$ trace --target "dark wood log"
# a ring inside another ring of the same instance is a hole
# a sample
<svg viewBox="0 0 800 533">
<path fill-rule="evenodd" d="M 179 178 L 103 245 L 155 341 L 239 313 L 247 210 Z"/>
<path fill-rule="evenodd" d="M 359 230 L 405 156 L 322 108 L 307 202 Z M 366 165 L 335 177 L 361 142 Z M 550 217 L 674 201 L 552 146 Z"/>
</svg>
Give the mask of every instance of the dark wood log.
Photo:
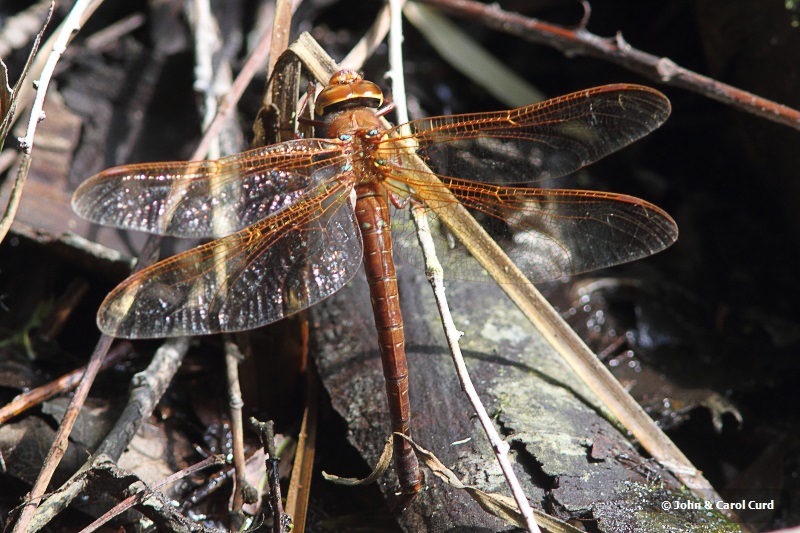
<svg viewBox="0 0 800 533">
<path fill-rule="evenodd" d="M 565 520 L 597 520 L 600 531 L 648 531 L 657 521 L 666 520 L 688 532 L 696 526 L 685 521 L 686 511 L 673 515 L 660 510 L 661 500 L 687 500 L 675 478 L 658 464 L 643 457 L 619 429 L 603 417 L 592 393 L 557 356 L 495 284 L 454 281 L 447 283 L 447 295 L 458 327 L 466 333 L 461 344 L 472 378 L 488 410 L 511 445 L 511 460 L 532 505 Z M 431 290 L 421 271 L 397 261 L 409 367 L 413 433 L 415 441 L 433 453 L 467 483 L 486 491 L 510 494 L 494 456 L 459 385 L 444 340 Z M 313 323 L 312 343 L 317 353 L 320 372 L 336 411 L 347 421 L 350 440 L 370 465 L 376 464 L 390 430 L 384 387 L 367 286 L 363 276 L 357 276 L 347 287 L 312 309 Z M 465 493 L 446 486 L 423 468 L 425 487 L 407 509 L 395 513 L 406 531 L 495 531 L 511 529 L 510 525 L 487 514 Z M 382 492 L 392 501 L 399 487 L 392 471 L 380 481 Z"/>
</svg>

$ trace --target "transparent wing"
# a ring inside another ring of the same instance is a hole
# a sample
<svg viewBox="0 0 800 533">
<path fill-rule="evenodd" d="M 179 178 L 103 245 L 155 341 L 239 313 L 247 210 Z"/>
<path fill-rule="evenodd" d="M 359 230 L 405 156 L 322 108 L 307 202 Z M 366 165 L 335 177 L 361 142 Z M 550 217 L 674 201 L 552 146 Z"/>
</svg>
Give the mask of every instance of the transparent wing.
<svg viewBox="0 0 800 533">
<path fill-rule="evenodd" d="M 582 91 L 515 110 L 424 119 L 410 122 L 408 131 L 399 126 L 382 141 L 379 156 L 386 181 L 393 194 L 428 204 L 430 216 L 456 209 L 457 201 L 488 222 L 492 235 L 534 283 L 635 260 L 659 252 L 677 239 L 677 225 L 664 211 L 646 201 L 620 194 L 573 190 L 528 188 L 501 184 L 541 183 L 570 173 L 625 146 L 660 126 L 670 113 L 669 102 L 659 91 L 632 85 L 612 85 Z M 442 238 L 440 258 L 448 276 L 465 279 L 486 279 L 486 272 L 475 263 L 450 250 L 461 246 Z M 414 264 L 420 264 L 413 226 L 406 213 L 398 212 L 394 225 L 398 251 Z M 437 174 L 430 173 L 409 162 L 408 153 L 419 155 Z M 438 235 L 447 237 L 445 228 Z M 488 252 L 478 249 L 476 255 Z"/>
<path fill-rule="evenodd" d="M 353 179 L 348 179 L 320 188 L 313 197 L 260 221 L 251 227 L 162 261 L 125 280 L 104 301 L 98 314 L 98 325 L 103 332 L 117 337 L 145 338 L 190 335 L 250 329 L 272 322 L 306 308 L 336 292 L 358 271 L 362 255 L 361 237 L 349 199 Z"/>
<path fill-rule="evenodd" d="M 460 202 L 479 216 L 487 215 L 503 223 L 489 223 L 491 233 L 495 240 L 532 282 L 540 282 L 636 260 L 661 251 L 677 239 L 678 229 L 671 217 L 658 207 L 641 199 L 619 194 L 578 190 L 506 188 L 452 179 L 448 188 Z M 447 277 L 487 281 L 486 273 L 476 262 L 464 260 L 464 246 L 447 237 L 447 231 L 436 214 L 458 209 L 440 187 L 417 183 L 418 194 L 424 198 L 439 241 L 437 251 Z M 398 252 L 414 265 L 423 268 L 415 231 L 406 209 L 396 211 L 392 225 Z M 479 247 L 473 254 L 477 256 L 491 253 Z M 481 242 L 476 237 L 471 242 Z"/>
<path fill-rule="evenodd" d="M 417 153 L 438 173 L 476 181 L 510 183 L 538 182 L 566 175 L 627 145 L 654 130 L 664 122 L 670 113 L 670 104 L 665 96 L 650 88 L 633 85 L 608 85 L 574 93 L 514 110 L 486 113 L 428 118 L 410 122 L 391 131 L 381 145 L 381 158 L 397 161 L 407 149 L 403 147 L 406 140 L 417 144 Z"/>
<path fill-rule="evenodd" d="M 252 150 L 214 161 L 151 163 L 121 166 L 103 171 L 82 183 L 73 195 L 72 205 L 77 214 L 93 222 L 109 226 L 171 236 L 191 238 L 216 237 L 231 234 L 289 206 L 308 191 L 339 171 L 342 163 L 341 146 L 337 141 L 309 139 L 292 141 Z"/>
</svg>

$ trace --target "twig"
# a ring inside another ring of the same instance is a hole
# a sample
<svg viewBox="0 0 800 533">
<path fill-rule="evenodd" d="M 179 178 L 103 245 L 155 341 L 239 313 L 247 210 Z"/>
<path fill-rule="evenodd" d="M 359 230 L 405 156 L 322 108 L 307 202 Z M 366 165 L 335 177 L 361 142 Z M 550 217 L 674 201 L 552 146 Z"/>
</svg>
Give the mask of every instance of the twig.
<svg viewBox="0 0 800 533">
<path fill-rule="evenodd" d="M 233 445 L 233 459 L 235 474 L 233 501 L 230 511 L 233 518 L 235 530 L 243 524 L 244 515 L 242 510 L 245 503 L 254 503 L 258 498 L 257 490 L 246 481 L 245 458 L 243 439 L 243 432 L 242 409 L 244 405 L 239 382 L 238 365 L 242 359 L 242 355 L 234 340 L 230 336 L 226 336 L 225 344 L 225 356 Z"/>
<path fill-rule="evenodd" d="M 295 455 L 287 497 L 285 511 L 293 519 L 294 531 L 300 533 L 304 531 L 315 457 L 318 409 L 318 390 L 320 386 L 318 380 L 316 370 L 312 363 L 306 367 L 306 406 L 298 436 L 297 449 Z"/>
<path fill-rule="evenodd" d="M 414 204 L 412 211 L 426 267 L 426 276 L 431 284 L 443 324 L 444 331 L 462 388 L 473 406 L 496 455 L 501 468 L 528 529 L 532 533 L 540 533 L 530 505 L 508 459 L 509 446 L 497 433 L 470 379 L 457 340 L 464 334 L 457 330 L 453 322 L 444 291 L 442 267 L 437 258 L 424 208 Z M 402 62 L 402 27 L 401 23 L 404 0 L 390 0 L 392 19 L 390 35 L 390 63 L 394 102 L 399 121 L 402 125 L 408 122 Z"/>
<path fill-rule="evenodd" d="M 115 517 L 141 503 L 159 489 L 211 466 L 225 464 L 225 459 L 219 455 L 215 455 L 207 458 L 196 464 L 174 473 L 151 486 L 127 498 L 112 508 L 81 531 L 81 533 L 91 533 Z"/>
<path fill-rule="evenodd" d="M 424 37 L 443 59 L 503 104 L 511 108 L 520 107 L 546 99 L 545 95 L 534 87 L 518 73 L 475 41 L 474 37 L 461 28 L 449 18 L 441 14 L 437 9 L 414 2 L 408 2 L 402 11 L 406 18 Z"/>
<path fill-rule="evenodd" d="M 280 54 L 284 52 L 288 47 L 290 40 L 290 32 L 293 13 L 299 3 L 300 2 L 288 0 L 279 0 L 276 4 L 275 15 L 273 23 L 272 36 L 270 50 L 270 57 L 268 65 L 267 74 L 272 75 L 275 64 Z"/>
<path fill-rule="evenodd" d="M 63 418 L 53 443 L 47 455 L 41 470 L 24 506 L 13 531 L 17 533 L 26 532 L 36 510 L 57 467 L 67 448 L 69 435 L 88 394 L 90 388 L 100 368 L 113 339 L 107 336 L 101 336 L 84 374 Z"/>
<path fill-rule="evenodd" d="M 515 500 L 530 532 L 541 532 L 535 520 L 533 512 L 508 458 L 509 445 L 499 435 L 493 425 L 470 379 L 458 342 L 463 333 L 458 331 L 454 323 L 447 303 L 442 276 L 442 267 L 437 258 L 424 207 L 415 204 L 412 211 L 426 267 L 426 276 L 431 284 L 442 321 L 445 335 L 461 386 L 477 414 L 480 422 L 489 440 Z"/>
<path fill-rule="evenodd" d="M 659 83 L 689 90 L 755 115 L 800 130 L 800 111 L 791 108 L 723 83 L 681 67 L 668 58 L 660 57 L 635 49 L 618 33 L 615 38 L 602 38 L 587 31 L 585 25 L 587 16 L 577 28 L 567 28 L 502 10 L 496 3 L 486 4 L 470 0 L 416 0 L 422 3 L 435 6 L 453 15 L 477 21 L 495 29 L 538 43 L 556 48 L 569 57 L 584 55 L 609 61 Z"/>
<path fill-rule="evenodd" d="M 94 50 L 104 50 L 119 43 L 122 37 L 134 31 L 143 26 L 146 22 L 145 13 L 137 12 L 121 19 L 99 30 L 87 38 L 84 44 L 87 49 Z"/>
<path fill-rule="evenodd" d="M 257 72 L 265 67 L 269 54 L 269 48 L 271 40 L 271 32 L 266 32 L 261 38 L 253 50 L 225 96 L 219 103 L 216 115 L 205 130 L 203 138 L 190 159 L 197 160 L 206 157 L 213 139 L 217 137 L 225 122 L 234 110 L 237 103 Z"/>
<path fill-rule="evenodd" d="M 185 512 L 213 494 L 222 487 L 235 475 L 235 470 L 231 465 L 224 468 L 208 476 L 202 484 L 191 491 L 182 501 L 180 507 L 181 512 Z M 246 459 L 245 464 L 250 467 L 256 461 L 260 466 L 265 455 L 260 448 Z"/>
<path fill-rule="evenodd" d="M 384 6 L 380 9 L 371 26 L 364 35 L 339 64 L 340 68 L 357 70 L 363 65 L 367 58 L 371 56 L 386 36 L 389 30 L 390 22 L 390 6 L 384 3 Z"/>
<path fill-rule="evenodd" d="M 4 142 L 18 116 L 17 109 L 21 109 L 26 106 L 20 104 L 26 100 L 23 96 L 27 87 L 27 77 L 29 72 L 37 72 L 37 68 L 41 62 L 40 58 L 44 54 L 44 50 L 39 51 L 39 46 L 45 30 L 52 16 L 55 4 L 51 1 L 46 21 L 37 35 L 22 72 L 14 86 L 11 97 L 5 96 L 0 115 L 0 148 L 4 147 Z M 17 170 L 17 175 L 9 196 L 8 203 L 0 220 L 0 242 L 3 241 L 13 222 L 21 197 L 31 160 L 30 152 L 26 152 L 23 157 Z M 2 63 L 2 80 L 4 92 L 8 91 L 6 66 Z M 59 39 L 63 32 L 58 32 L 47 41 L 45 48 L 53 42 Z M 39 119 L 41 108 L 33 125 L 34 131 Z M 8 157 L 4 156 L 3 166 L 7 163 Z M 51 63 L 49 55 L 46 64 Z M 52 70 L 46 80 L 52 75 Z M 40 94 L 37 89 L 37 97 Z M 43 100 L 44 91 L 41 95 Z"/>
<path fill-rule="evenodd" d="M 105 455 L 114 460 L 118 459 L 140 427 L 143 420 L 150 416 L 176 373 L 189 346 L 189 340 L 185 338 L 167 340 L 156 352 L 151 362 L 145 370 L 136 374 L 132 380 L 131 389 L 128 402 L 114 427 L 95 452 L 96 456 Z M 86 481 L 82 474 L 92 466 L 88 461 L 57 491 L 42 504 L 35 514 L 35 523 L 31 524 L 37 530 L 45 525 L 57 514 L 68 506 L 85 489 Z M 104 339 L 111 339 L 102 335 L 98 348 Z"/>
<path fill-rule="evenodd" d="M 18 13 L 5 19 L 2 27 L 0 27 L 0 58 L 8 58 L 12 52 L 23 47 L 29 42 L 31 38 L 39 33 L 42 26 L 42 22 L 46 20 L 52 7 L 52 0 L 39 0 Z"/>
<path fill-rule="evenodd" d="M 193 31 L 195 55 L 194 88 L 201 96 L 203 103 L 203 114 L 202 125 L 205 131 L 217 112 L 217 100 L 214 88 L 217 73 L 213 66 L 213 56 L 221 48 L 221 41 L 219 28 L 212 14 L 209 0 L 195 0 L 186 4 L 185 8 L 189 13 L 190 24 Z M 207 156 L 210 160 L 220 158 L 219 135 L 215 135 L 209 147 Z"/>
<path fill-rule="evenodd" d="M 87 367 L 83 366 L 70 372 L 51 382 L 19 395 L 0 409 L 0 425 L 11 418 L 37 405 L 56 395 L 76 387 Z M 129 342 L 123 342 L 109 352 L 103 361 L 101 371 L 132 354 L 133 348 Z"/>
<path fill-rule="evenodd" d="M 89 290 L 89 285 L 87 281 L 79 278 L 72 281 L 62 295 L 58 298 L 53 309 L 43 322 L 38 332 L 38 336 L 46 342 L 53 340 L 58 336 L 72 312 Z"/>
<path fill-rule="evenodd" d="M 390 68 L 386 75 L 392 81 L 392 97 L 398 122 L 400 124 L 406 124 L 409 120 L 405 88 L 402 46 L 403 39 L 402 22 L 402 13 L 405 0 L 389 0 L 390 14 L 389 51 L 389 60 Z"/>
<path fill-rule="evenodd" d="M 263 446 L 267 454 L 266 463 L 266 467 L 270 492 L 269 500 L 272 511 L 273 521 L 273 525 L 272 529 L 273 533 L 284 533 L 291 528 L 291 518 L 286 515 L 282 506 L 278 467 L 279 463 L 274 443 L 275 439 L 274 430 L 274 423 L 271 421 L 261 422 L 251 417 L 250 422 L 253 429 L 258 432 Z"/>
</svg>

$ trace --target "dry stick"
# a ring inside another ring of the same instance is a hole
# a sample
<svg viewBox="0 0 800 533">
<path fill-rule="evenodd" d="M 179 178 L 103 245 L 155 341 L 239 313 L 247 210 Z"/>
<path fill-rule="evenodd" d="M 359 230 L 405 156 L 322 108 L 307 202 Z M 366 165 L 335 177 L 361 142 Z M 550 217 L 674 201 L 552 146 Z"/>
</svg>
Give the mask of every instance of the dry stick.
<svg viewBox="0 0 800 533">
<path fill-rule="evenodd" d="M 278 58 L 288 47 L 290 40 L 290 32 L 293 13 L 299 3 L 298 1 L 284 0 L 279 0 L 276 5 L 276 9 L 273 24 L 269 64 L 268 62 L 267 74 L 271 76 Z"/>
<path fill-rule="evenodd" d="M 115 461 L 119 458 L 138 430 L 144 420 L 151 415 L 180 366 L 189 346 L 189 338 L 177 338 L 166 341 L 156 352 L 151 362 L 145 370 L 136 374 L 132 380 L 128 402 L 114 427 L 95 451 L 95 457 L 107 457 Z M 31 527 L 37 530 L 44 526 L 61 511 L 65 509 L 73 499 L 79 496 L 85 488 L 87 480 L 83 473 L 92 467 L 92 461 L 87 461 L 68 481 L 46 500 L 42 504 L 36 513 Z"/>
<path fill-rule="evenodd" d="M 580 55 L 585 55 L 609 61 L 657 82 L 689 90 L 772 121 L 800 130 L 800 111 L 791 108 L 715 80 L 679 66 L 670 59 L 653 55 L 633 48 L 625 41 L 619 32 L 615 38 L 602 38 L 587 31 L 585 27 L 587 16 L 577 28 L 567 28 L 502 10 L 495 3 L 485 4 L 470 0 L 416 0 L 437 7 L 453 15 L 477 21 L 488 26 L 524 39 L 556 48 L 569 57 Z"/>
<path fill-rule="evenodd" d="M 44 119 L 43 106 L 45 94 L 56 65 L 67 45 L 80 29 L 83 22 L 101 2 L 92 0 L 78 0 L 57 31 L 57 36 L 39 79 L 26 135 L 22 143 L 23 161 L 19 169 L 6 214 L 8 218 L 3 220 L 9 225 L 0 227 L 0 242 L 4 238 L 16 211 L 30 164 L 36 126 Z M 86 398 L 93 380 L 101 368 L 104 357 L 111 343 L 111 338 L 101 339 L 102 351 L 96 351 L 97 356 L 93 356 L 65 414 L 53 444 L 48 453 L 43 466 L 15 525 L 13 531 L 21 533 L 26 531 L 40 500 L 44 494 L 56 468 L 67 449 L 68 437 Z"/>
<path fill-rule="evenodd" d="M 617 419 L 621 421 L 646 450 L 664 466 L 671 470 L 688 487 L 705 499 L 716 501 L 722 500 L 712 486 L 634 400 L 524 275 L 464 209 L 451 209 L 437 214 L 456 236 L 489 272 L 532 323 L 598 397 Z M 615 59 L 621 54 L 624 59 L 621 64 L 643 73 L 650 72 L 646 59 L 655 57 L 632 49 L 627 45 L 619 49 L 617 55 L 609 53 L 609 42 L 592 35 L 583 29 L 571 30 L 529 19 L 467 0 L 423 0 L 458 14 L 475 16 L 491 26 L 501 26 L 506 31 L 550 44 L 573 54 L 590 52 L 601 57 Z M 783 108 L 789 115 L 798 113 L 788 108 Z M 737 89 L 729 88 L 739 94 L 747 94 Z M 793 121 L 777 120 L 790 125 Z M 594 44 L 596 48 L 589 48 L 588 43 Z"/>
<path fill-rule="evenodd" d="M 56 302 L 54 308 L 43 322 L 37 334 L 39 338 L 47 342 L 54 340 L 60 333 L 76 306 L 80 303 L 90 287 L 86 280 L 78 278 L 73 280 Z"/>
<path fill-rule="evenodd" d="M 195 88 L 202 96 L 204 104 L 203 126 L 205 130 L 217 112 L 217 90 L 225 92 L 230 88 L 230 68 L 226 62 L 220 62 L 215 69 L 213 55 L 220 50 L 222 44 L 219 28 L 212 12 L 209 0 L 195 0 L 187 4 L 194 36 L 195 48 Z M 243 403 L 239 382 L 238 367 L 241 355 L 235 343 L 227 335 L 224 344 L 233 447 L 233 458 L 235 473 L 235 479 L 232 502 L 229 510 L 232 528 L 238 531 L 244 522 L 243 503 L 251 503 L 257 499 L 256 491 L 246 480 L 242 411 Z M 224 281 L 228 276 L 226 265 L 226 251 L 215 251 L 216 278 Z M 223 235 L 232 233 L 232 228 L 226 226 L 226 216 L 214 216 L 213 221 L 214 235 Z M 215 137 L 209 148 L 208 158 L 215 159 L 221 157 L 220 138 Z M 215 175 L 211 180 L 212 190 L 216 190 L 217 183 L 221 178 Z M 223 288 L 227 285 L 222 281 L 219 286 Z M 217 296 L 223 298 L 224 293 Z"/>
<path fill-rule="evenodd" d="M 402 21 L 403 17 L 402 13 L 405 0 L 390 0 L 389 4 L 390 10 L 389 55 L 389 60 L 390 70 L 385 74 L 392 81 L 392 98 L 395 105 L 395 111 L 397 118 L 398 124 L 405 125 L 409 120 L 405 88 L 402 49 L 403 36 L 402 25 Z"/>
<path fill-rule="evenodd" d="M 103 359 L 113 339 L 102 334 L 93 353 L 85 374 L 69 408 L 65 414 L 64 421 L 68 416 L 72 417 L 68 428 L 59 431 L 49 454 L 48 458 L 53 454 L 55 463 L 48 467 L 49 471 L 39 487 L 35 486 L 31 493 L 31 500 L 37 500 L 41 498 L 54 470 L 66 450 L 66 441 L 78 412 L 86 397 Z M 265 38 L 260 41 L 236 79 L 230 92 L 219 106 L 217 115 L 210 125 L 193 156 L 195 160 L 202 158 L 213 136 L 217 135 L 225 120 L 233 110 L 236 103 L 259 67 L 265 63 L 269 39 Z M 154 256 L 160 242 L 160 237 L 152 235 L 146 241 L 138 260 L 136 270 L 140 270 L 152 262 L 150 258 Z M 38 502 L 26 505 L 15 526 L 14 533 L 27 531 L 27 526 Z M 43 520 L 42 525 L 63 508 L 56 502 Z M 78 495 L 76 493 L 66 499 L 70 500 Z M 78 407 L 72 415 L 73 404 Z M 39 479 L 45 474 L 44 468 Z M 45 465 L 50 465 L 47 459 Z M 37 480 L 37 485 L 41 483 Z"/>
<path fill-rule="evenodd" d="M 256 73 L 264 69 L 268 59 L 272 32 L 266 32 L 260 39 L 223 99 L 219 102 L 216 115 L 208 126 L 201 141 L 192 156 L 192 160 L 198 160 L 206 156 L 213 141 L 218 135 L 224 124 L 231 114 L 245 90 Z"/>
<path fill-rule="evenodd" d="M 270 490 L 270 494 L 269 498 L 272 511 L 273 522 L 272 533 L 283 533 L 291 528 L 291 519 L 286 515 L 282 506 L 281 493 L 279 478 L 279 459 L 276 452 L 275 445 L 274 422 L 270 420 L 265 422 L 261 422 L 254 418 L 250 418 L 250 423 L 252 428 L 259 433 L 262 445 L 267 454 L 266 463 L 266 468 Z"/>
<path fill-rule="evenodd" d="M 96 32 L 87 38 L 84 43 L 85 47 L 91 50 L 104 50 L 108 48 L 119 44 L 123 36 L 127 35 L 141 27 L 146 23 L 146 18 L 144 13 L 138 12 L 123 18 Z"/>
<path fill-rule="evenodd" d="M 340 64 L 340 68 L 352 69 L 357 70 L 363 65 L 367 58 L 371 56 L 386 36 L 389 30 L 390 22 L 390 6 L 385 4 L 380 10 L 371 26 L 364 35 L 345 57 Z"/>
<path fill-rule="evenodd" d="M 443 324 L 444 332 L 462 388 L 477 414 L 496 456 L 510 489 L 528 529 L 532 533 L 540 533 L 532 509 L 508 458 L 509 445 L 499 435 L 493 425 L 472 383 L 465 365 L 458 341 L 463 334 L 456 329 L 447 302 L 444 289 L 442 267 L 437 258 L 424 208 L 420 206 L 413 206 L 412 210 L 419 240 L 426 266 L 426 275 L 432 287 Z M 404 82 L 404 71 L 402 65 L 402 11 L 405 0 L 390 0 L 391 20 L 389 40 L 390 76 L 392 80 L 393 99 L 399 123 L 405 125 L 408 121 Z"/>
<path fill-rule="evenodd" d="M 80 532 L 83 533 L 91 533 L 115 517 L 132 508 L 137 504 L 142 502 L 150 495 L 159 489 L 174 482 L 194 474 L 208 467 L 225 464 L 225 458 L 219 455 L 215 455 L 207 458 L 196 464 L 174 473 L 151 486 L 127 498 L 101 516 Z"/>
<path fill-rule="evenodd" d="M 204 480 L 202 484 L 193 489 L 183 500 L 179 506 L 180 512 L 184 513 L 204 500 L 213 494 L 227 483 L 227 481 L 235 475 L 235 470 L 231 465 L 226 467 L 210 475 Z M 259 448 L 257 452 L 248 457 L 245 462 L 250 467 L 255 461 L 260 465 L 262 460 Z"/>
<path fill-rule="evenodd" d="M 4 23 L 0 28 L 0 58 L 9 58 L 12 53 L 23 48 L 40 32 L 42 24 L 48 17 L 53 5 L 52 0 L 39 0 L 38 2 L 30 3 L 27 7 L 15 14 L 5 18 Z"/>
<path fill-rule="evenodd" d="M 463 333 L 458 331 L 454 323 L 447 303 L 443 281 L 443 269 L 437 258 L 424 207 L 415 205 L 412 210 L 425 263 L 426 276 L 432 287 L 440 315 L 442 319 L 445 335 L 461 386 L 473 407 L 489 440 L 529 532 L 539 533 L 540 529 L 536 523 L 532 509 L 508 459 L 509 444 L 499 436 L 470 379 L 458 342 Z"/>
<path fill-rule="evenodd" d="M 216 115 L 217 101 L 214 89 L 216 73 L 213 64 L 213 55 L 220 49 L 221 45 L 219 28 L 211 12 L 210 0 L 194 0 L 185 5 L 185 10 L 189 12 L 190 25 L 194 36 L 195 63 L 194 74 L 194 88 L 202 98 L 204 113 L 202 124 L 204 131 Z M 220 156 L 219 136 L 214 136 L 213 141 L 209 147 L 208 152 L 204 157 L 217 160 Z"/>
<path fill-rule="evenodd" d="M 288 515 L 292 517 L 295 532 L 300 533 L 304 531 L 308 506 L 309 494 L 314 464 L 317 429 L 318 407 L 318 391 L 320 386 L 317 377 L 316 370 L 311 363 L 306 368 L 306 405 L 297 442 L 297 446 L 291 476 L 291 482 L 288 489 L 285 510 Z"/>
<path fill-rule="evenodd" d="M 27 100 L 22 96 L 26 93 L 28 74 L 40 76 L 34 84 L 37 88 L 25 139 L 20 139 L 20 146 L 24 152 L 6 207 L 0 220 L 0 242 L 2 242 L 9 231 L 16 214 L 31 161 L 31 153 L 36 127 L 44 118 L 43 106 L 45 94 L 57 62 L 71 37 L 71 29 L 75 24 L 80 25 L 82 21 L 71 20 L 69 16 L 59 27 L 56 32 L 45 44 L 43 50 L 38 49 L 45 30 L 50 21 L 55 5 L 52 1 L 44 26 L 37 35 L 28 59 L 13 90 L 13 94 L 0 119 L 0 135 L 7 135 L 19 115 L 16 111 L 26 106 L 21 104 Z M 41 59 L 48 48 L 52 49 L 43 65 Z M 58 44 L 58 53 L 54 46 Z M 70 31 L 64 31 L 69 27 Z"/>
<path fill-rule="evenodd" d="M 232 336 L 226 336 L 225 347 L 225 356 L 232 435 L 233 439 L 233 458 L 235 473 L 235 479 L 233 499 L 230 511 L 234 521 L 234 525 L 237 530 L 244 522 L 243 505 L 256 502 L 258 495 L 256 489 L 248 483 L 246 477 L 245 456 L 243 440 L 243 430 L 242 409 L 244 404 L 239 383 L 238 366 L 242 359 L 242 355 Z"/>
<path fill-rule="evenodd" d="M 39 404 L 56 395 L 74 388 L 85 373 L 86 367 L 82 366 L 46 384 L 16 396 L 12 401 L 0 408 L 0 424 L 4 423 L 11 418 Z M 133 351 L 132 345 L 128 342 L 123 342 L 110 351 L 103 361 L 101 370 L 105 370 L 120 361 L 128 357 Z"/>
</svg>

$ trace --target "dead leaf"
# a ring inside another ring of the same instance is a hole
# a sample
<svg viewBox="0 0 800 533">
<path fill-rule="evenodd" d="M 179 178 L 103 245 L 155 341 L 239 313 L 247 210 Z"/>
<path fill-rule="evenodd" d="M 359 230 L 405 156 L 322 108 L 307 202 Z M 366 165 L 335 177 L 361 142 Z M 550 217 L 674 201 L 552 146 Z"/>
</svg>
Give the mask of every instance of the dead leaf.
<svg viewBox="0 0 800 533">
<path fill-rule="evenodd" d="M 392 454 L 392 436 L 390 435 L 386 443 L 383 451 L 374 470 L 370 475 L 363 479 L 353 478 L 345 478 L 329 474 L 323 471 L 322 474 L 325 479 L 334 483 L 349 486 L 366 485 L 377 481 L 385 472 L 391 462 Z"/>
</svg>

